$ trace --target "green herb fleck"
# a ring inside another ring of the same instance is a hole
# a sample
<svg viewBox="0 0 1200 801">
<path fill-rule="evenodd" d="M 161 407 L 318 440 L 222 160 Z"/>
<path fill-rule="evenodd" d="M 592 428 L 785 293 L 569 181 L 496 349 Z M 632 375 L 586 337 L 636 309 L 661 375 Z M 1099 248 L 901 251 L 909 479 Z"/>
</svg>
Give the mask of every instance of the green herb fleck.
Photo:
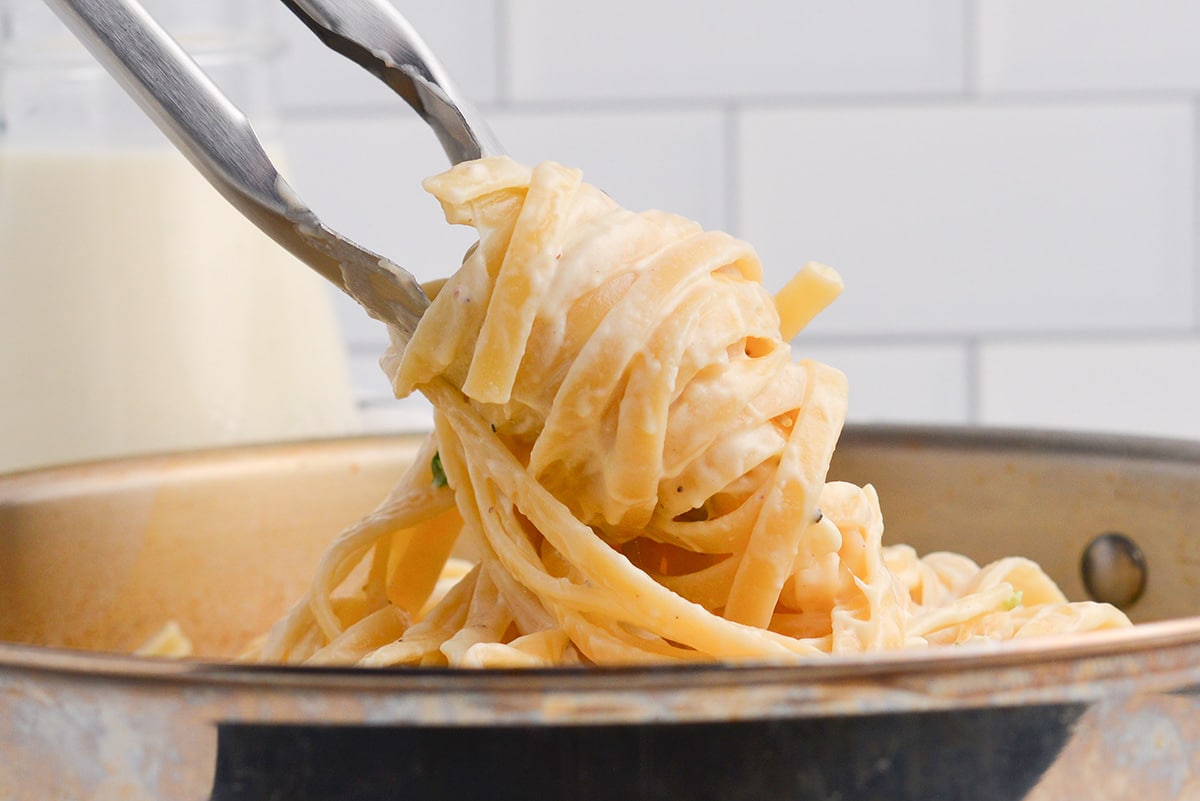
<svg viewBox="0 0 1200 801">
<path fill-rule="evenodd" d="M 440 452 L 435 452 L 431 462 L 431 470 L 433 481 L 434 488 L 441 488 L 447 486 L 448 480 L 440 458 Z"/>
</svg>

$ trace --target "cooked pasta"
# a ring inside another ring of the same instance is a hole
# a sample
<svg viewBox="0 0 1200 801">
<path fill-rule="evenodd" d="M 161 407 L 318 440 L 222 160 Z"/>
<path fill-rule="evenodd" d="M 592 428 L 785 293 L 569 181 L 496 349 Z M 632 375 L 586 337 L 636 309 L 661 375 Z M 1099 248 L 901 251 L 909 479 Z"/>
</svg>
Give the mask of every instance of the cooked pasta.
<svg viewBox="0 0 1200 801">
<path fill-rule="evenodd" d="M 841 372 L 812 360 L 794 360 L 787 340 L 837 295 L 842 283 L 830 268 L 810 264 L 773 299 L 762 287 L 760 263 L 750 245 L 670 213 L 626 211 L 571 169 L 549 162 L 531 169 L 502 157 L 461 164 L 425 183 L 452 223 L 472 225 L 480 237 L 452 278 L 428 288 L 434 300 L 410 341 L 395 337 L 382 362 L 398 396 L 421 391 L 435 406 L 435 429 L 390 497 L 370 516 L 341 534 L 325 554 L 307 593 L 244 657 L 264 661 L 383 665 L 522 666 L 581 663 L 618 664 L 696 660 L 800 660 L 836 654 L 1128 625 L 1127 619 L 1111 605 L 1069 602 L 1034 562 L 1012 557 L 981 568 L 965 557 L 882 545 L 883 519 L 874 489 L 825 480 L 846 410 L 847 384 Z"/>
</svg>

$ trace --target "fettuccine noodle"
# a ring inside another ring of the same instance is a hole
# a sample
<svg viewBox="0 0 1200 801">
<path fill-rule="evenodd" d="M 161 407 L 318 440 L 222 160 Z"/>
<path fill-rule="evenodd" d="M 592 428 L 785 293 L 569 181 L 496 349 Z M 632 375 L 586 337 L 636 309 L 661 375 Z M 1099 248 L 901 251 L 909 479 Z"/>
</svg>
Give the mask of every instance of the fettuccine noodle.
<svg viewBox="0 0 1200 801">
<path fill-rule="evenodd" d="M 910 547 L 882 545 L 883 520 L 874 488 L 825 481 L 844 418 L 848 388 L 841 372 L 811 360 L 794 361 L 787 340 L 835 297 L 842 285 L 832 269 L 810 264 L 773 299 L 762 287 L 760 263 L 750 245 L 667 212 L 628 212 L 569 168 L 547 162 L 531 170 L 501 156 L 463 164 L 425 182 L 451 222 L 474 226 L 480 239 L 451 279 L 428 288 L 435 298 L 409 343 L 396 338 L 382 361 L 398 396 L 420 391 L 435 405 L 435 429 L 397 488 L 376 512 L 339 536 L 325 555 L 305 597 L 247 652 L 246 659 L 313 664 L 526 666 L 572 663 L 622 664 L 690 660 L 799 660 L 837 654 L 1129 625 L 1123 614 L 1105 604 L 1070 603 L 1034 562 L 1012 557 L 981 568 L 963 556 L 941 553 L 919 557 Z"/>
</svg>

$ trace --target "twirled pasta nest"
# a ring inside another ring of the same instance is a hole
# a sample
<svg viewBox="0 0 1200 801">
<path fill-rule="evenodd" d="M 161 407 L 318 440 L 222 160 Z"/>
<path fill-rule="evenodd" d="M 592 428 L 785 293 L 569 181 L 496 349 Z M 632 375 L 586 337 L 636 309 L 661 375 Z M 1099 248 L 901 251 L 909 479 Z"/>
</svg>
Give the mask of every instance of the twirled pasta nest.
<svg viewBox="0 0 1200 801">
<path fill-rule="evenodd" d="M 1070 603 L 1035 563 L 1012 557 L 982 568 L 954 553 L 919 557 L 907 546 L 883 547 L 880 505 L 873 488 L 825 481 L 845 413 L 847 389 L 842 373 L 811 360 L 794 361 L 780 325 L 793 334 L 836 293 L 828 268 L 813 267 L 775 300 L 764 290 L 757 255 L 748 244 L 663 211 L 629 212 L 568 168 L 546 162 L 531 170 L 506 158 L 491 158 L 458 166 L 425 182 L 451 222 L 474 226 L 480 239 L 451 279 L 428 288 L 434 299 L 410 343 L 396 338 L 382 362 L 399 396 L 422 391 L 436 407 L 435 429 L 402 482 L 374 514 L 342 534 L 327 552 L 307 594 L 246 657 L 287 662 L 493 666 L 705 660 L 792 660 L 828 654 L 1128 625 L 1120 611 L 1103 604 Z M 346 580 L 361 565 L 367 574 L 357 583 Z"/>
</svg>

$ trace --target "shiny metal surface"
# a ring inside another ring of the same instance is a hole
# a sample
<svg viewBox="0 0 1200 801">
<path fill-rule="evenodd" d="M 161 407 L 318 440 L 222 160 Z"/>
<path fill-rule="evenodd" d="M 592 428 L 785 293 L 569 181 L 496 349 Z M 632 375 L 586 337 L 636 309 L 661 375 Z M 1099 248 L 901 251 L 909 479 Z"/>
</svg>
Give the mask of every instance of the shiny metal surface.
<svg viewBox="0 0 1200 801">
<path fill-rule="evenodd" d="M 170 35 L 134 0 L 45 0 L 71 30 L 217 190 L 259 228 L 340 289 L 354 297 L 368 312 L 410 336 L 429 301 L 413 276 L 394 263 L 359 246 L 323 224 L 277 172 L 247 119 L 222 93 Z"/>
<path fill-rule="evenodd" d="M 405 100 L 433 130 L 452 164 L 500 154 L 502 150 L 486 122 L 470 102 L 459 92 L 434 54 L 403 16 L 386 0 L 283 0 L 284 4 L 317 35 L 324 44 L 371 72 Z"/>
<path fill-rule="evenodd" d="M 368 439 L 232 450 L 65 468 L 0 478 L 0 640 L 0 776 L 0 798 L 385 798 L 400 788 L 422 798 L 632 798 L 947 799 L 1048 801 L 1052 799 L 1192 799 L 1200 796 L 1200 538 L 1200 446 L 1180 443 L 970 430 L 873 428 L 848 430 L 835 460 L 835 477 L 876 484 L 882 498 L 889 542 L 908 541 L 922 550 L 952 546 L 981 560 L 1018 552 L 1041 560 L 1072 596 L 1083 597 L 1079 563 L 1088 544 L 1105 531 L 1122 531 L 1139 545 L 1148 566 L 1145 593 L 1128 611 L 1142 624 L 1128 631 L 814 661 L 810 664 L 480 672 L 313 669 L 144 660 L 110 652 L 132 647 L 166 618 L 177 618 L 211 657 L 230 653 L 288 605 L 333 530 L 370 508 L 415 452 L 412 439 Z"/>
</svg>

